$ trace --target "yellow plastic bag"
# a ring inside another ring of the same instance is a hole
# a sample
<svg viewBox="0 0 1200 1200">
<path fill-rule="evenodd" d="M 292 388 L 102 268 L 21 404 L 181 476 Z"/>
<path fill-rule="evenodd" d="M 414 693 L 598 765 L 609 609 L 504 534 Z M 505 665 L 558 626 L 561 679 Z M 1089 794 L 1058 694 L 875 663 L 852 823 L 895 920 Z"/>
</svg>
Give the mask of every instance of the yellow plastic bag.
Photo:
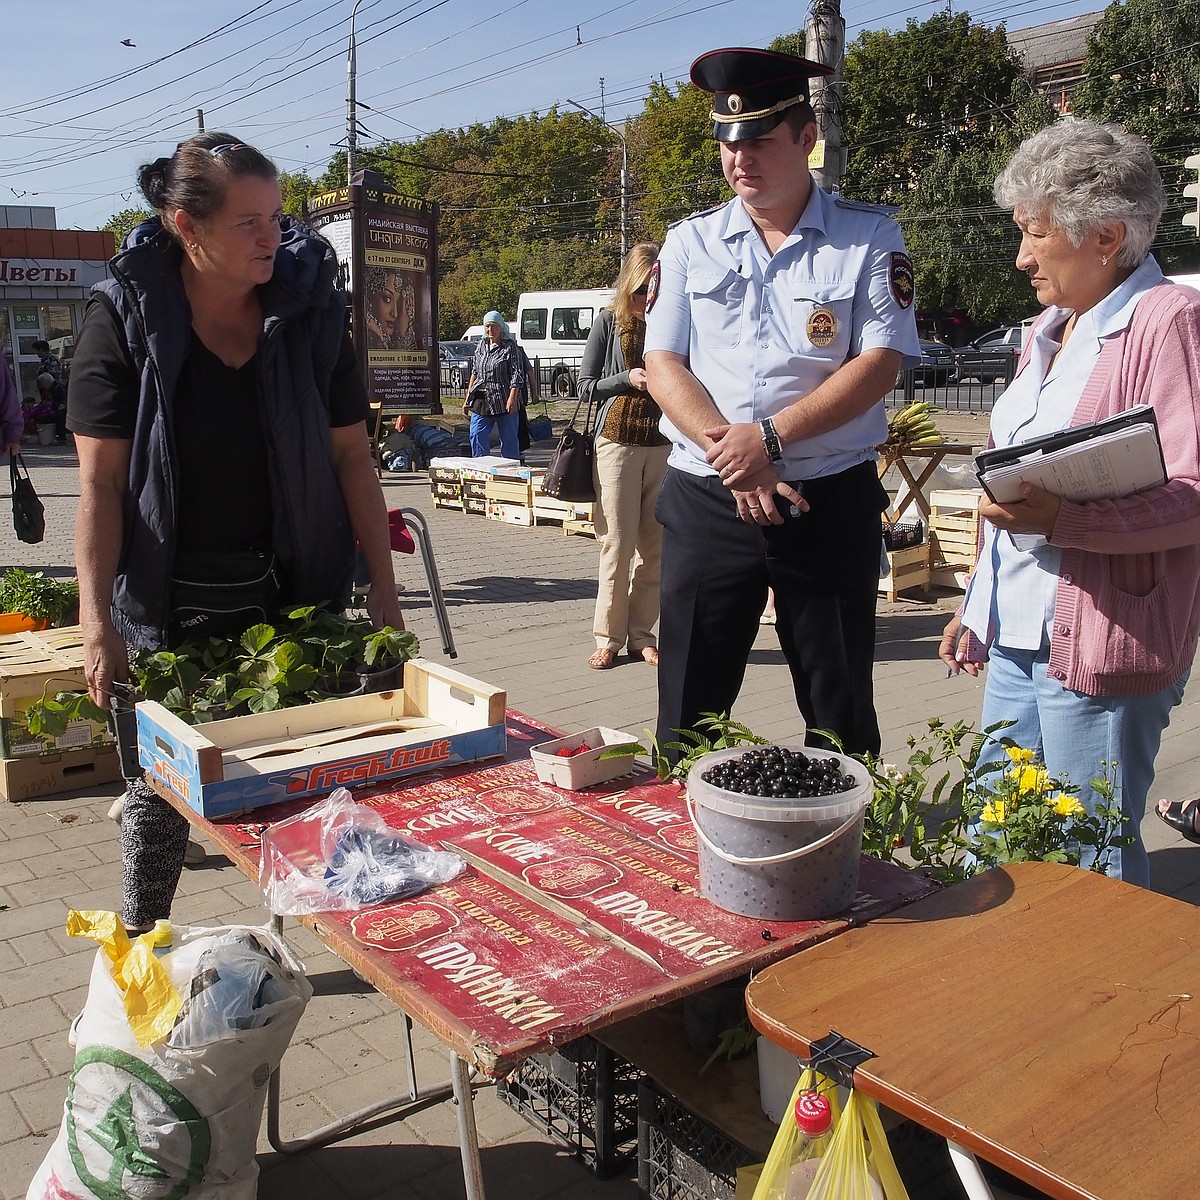
<svg viewBox="0 0 1200 1200">
<path fill-rule="evenodd" d="M 805 1200 L 910 1200 L 895 1164 L 875 1104 L 856 1090 L 852 1090 L 843 1112 L 836 1122 L 831 1141 Z"/>
<path fill-rule="evenodd" d="M 837 1090 L 833 1081 L 805 1067 L 789 1101 L 766 1161 L 762 1167 L 751 1200 L 786 1200 L 789 1176 L 806 1141 L 795 1119 L 795 1105 L 802 1092 L 814 1091 L 825 1097 L 831 1108 L 835 1132 L 840 1122 Z"/>
<path fill-rule="evenodd" d="M 139 1045 L 144 1048 L 170 1034 L 182 1001 L 164 965 L 154 954 L 154 948 L 170 941 L 169 927 L 164 931 L 165 922 L 160 922 L 154 929 L 131 940 L 116 913 L 104 911 L 69 911 L 66 924 L 67 936 L 85 936 L 97 942 L 110 960 L 112 979 L 121 993 L 127 1018 Z"/>
</svg>

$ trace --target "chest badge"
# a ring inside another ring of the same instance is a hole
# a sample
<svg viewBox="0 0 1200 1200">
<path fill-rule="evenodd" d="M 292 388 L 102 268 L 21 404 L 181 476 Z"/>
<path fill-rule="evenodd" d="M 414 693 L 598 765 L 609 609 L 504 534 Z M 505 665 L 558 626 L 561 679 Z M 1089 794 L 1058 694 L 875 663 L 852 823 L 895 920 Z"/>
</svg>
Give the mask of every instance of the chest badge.
<svg viewBox="0 0 1200 1200">
<path fill-rule="evenodd" d="M 831 309 L 815 304 L 806 321 L 806 332 L 808 339 L 813 346 L 823 349 L 831 345 L 837 337 L 839 323 L 836 315 Z"/>
</svg>

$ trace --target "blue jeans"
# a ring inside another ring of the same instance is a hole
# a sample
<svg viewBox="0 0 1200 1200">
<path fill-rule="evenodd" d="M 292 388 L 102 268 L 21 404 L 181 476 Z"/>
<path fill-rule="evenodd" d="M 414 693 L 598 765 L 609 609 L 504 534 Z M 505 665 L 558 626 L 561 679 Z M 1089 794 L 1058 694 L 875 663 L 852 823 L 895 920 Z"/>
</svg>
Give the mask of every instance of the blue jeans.
<svg viewBox="0 0 1200 1200">
<path fill-rule="evenodd" d="M 1116 763 L 1116 796 L 1123 810 L 1122 834 L 1134 837 L 1133 845 L 1113 851 L 1107 874 L 1141 886 L 1149 885 L 1149 859 L 1139 831 L 1154 773 L 1154 761 L 1172 708 L 1180 702 L 1189 673 L 1175 684 L 1148 696 L 1093 697 L 1065 689 L 1059 681 L 1047 677 L 1048 646 L 1034 652 L 992 645 L 989 656 L 981 722 L 983 729 L 1004 719 L 1017 721 L 997 734 L 1033 751 L 1044 763 L 1051 777 L 1068 780 L 1079 788 L 1077 799 L 1092 813 L 1100 800 L 1088 785 L 1101 771 L 1101 762 Z M 1003 758 L 1003 748 L 993 742 L 981 752 L 980 762 Z M 1081 865 L 1087 866 L 1090 860 L 1086 851 Z"/>
<path fill-rule="evenodd" d="M 493 425 L 498 426 L 500 441 L 500 452 L 502 457 L 519 461 L 520 455 L 518 440 L 519 412 L 505 413 L 495 416 L 482 416 L 473 412 L 470 415 L 469 438 L 473 457 L 484 457 L 490 455 L 491 432 Z"/>
</svg>

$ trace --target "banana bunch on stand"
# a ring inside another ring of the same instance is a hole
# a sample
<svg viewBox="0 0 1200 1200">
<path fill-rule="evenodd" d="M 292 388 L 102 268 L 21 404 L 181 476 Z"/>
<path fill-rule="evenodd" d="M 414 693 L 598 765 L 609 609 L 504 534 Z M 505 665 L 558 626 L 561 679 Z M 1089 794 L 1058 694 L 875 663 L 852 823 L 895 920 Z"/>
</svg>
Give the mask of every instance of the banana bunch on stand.
<svg viewBox="0 0 1200 1200">
<path fill-rule="evenodd" d="M 889 422 L 889 432 L 886 441 L 876 448 L 885 459 L 894 459 L 913 450 L 942 444 L 943 438 L 930 415 L 938 410 L 923 400 L 914 402 L 892 413 Z"/>
</svg>

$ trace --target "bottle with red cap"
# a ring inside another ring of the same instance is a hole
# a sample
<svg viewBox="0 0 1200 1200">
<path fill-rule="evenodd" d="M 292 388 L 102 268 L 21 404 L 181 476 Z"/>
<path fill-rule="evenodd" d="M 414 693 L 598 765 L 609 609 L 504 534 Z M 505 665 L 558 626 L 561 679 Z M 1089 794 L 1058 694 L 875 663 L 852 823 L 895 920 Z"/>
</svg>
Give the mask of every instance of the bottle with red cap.
<svg viewBox="0 0 1200 1200">
<path fill-rule="evenodd" d="M 794 1108 L 794 1115 L 800 1135 L 797 1141 L 792 1164 L 781 1200 L 803 1200 L 808 1194 L 823 1154 L 827 1152 L 832 1130 L 832 1109 L 826 1097 L 815 1091 L 802 1091 L 797 1099 Z"/>
</svg>

